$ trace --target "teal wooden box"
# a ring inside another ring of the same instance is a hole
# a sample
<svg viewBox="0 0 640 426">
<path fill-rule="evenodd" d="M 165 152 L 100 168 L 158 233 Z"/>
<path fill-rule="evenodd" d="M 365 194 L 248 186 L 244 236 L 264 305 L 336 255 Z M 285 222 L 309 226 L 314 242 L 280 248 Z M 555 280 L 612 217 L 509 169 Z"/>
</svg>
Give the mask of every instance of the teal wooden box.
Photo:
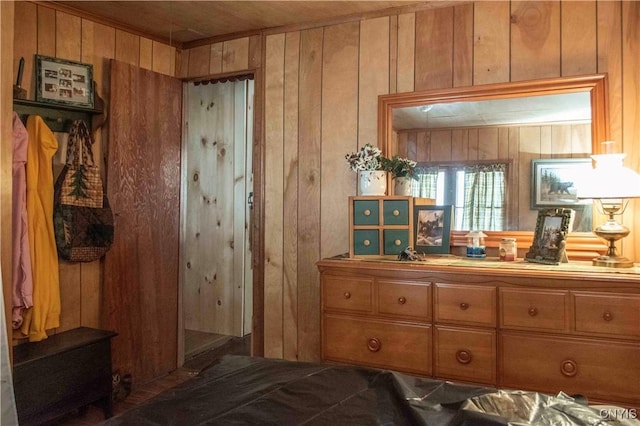
<svg viewBox="0 0 640 426">
<path fill-rule="evenodd" d="M 350 244 L 349 257 L 374 257 L 397 258 L 398 254 L 407 247 L 413 245 L 413 197 L 407 196 L 351 196 L 349 200 L 349 220 Z"/>
</svg>

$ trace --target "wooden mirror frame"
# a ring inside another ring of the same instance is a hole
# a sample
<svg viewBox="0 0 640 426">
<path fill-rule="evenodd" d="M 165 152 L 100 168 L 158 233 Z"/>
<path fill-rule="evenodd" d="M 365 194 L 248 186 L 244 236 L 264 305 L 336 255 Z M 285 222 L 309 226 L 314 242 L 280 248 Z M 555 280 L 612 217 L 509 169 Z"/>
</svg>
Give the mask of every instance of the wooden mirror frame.
<svg viewBox="0 0 640 426">
<path fill-rule="evenodd" d="M 394 108 L 411 107 L 432 104 L 453 102 L 503 99 L 541 95 L 551 95 L 580 92 L 589 92 L 591 102 L 592 154 L 602 153 L 601 142 L 607 141 L 610 137 L 607 89 L 607 74 L 592 74 L 582 76 L 553 78 L 527 81 L 501 83 L 413 92 L 380 95 L 378 99 L 378 145 L 386 156 L 391 156 L 393 134 L 392 121 Z M 566 249 L 570 259 L 579 260 L 589 260 L 606 251 L 606 246 L 593 232 L 576 232 L 569 235 Z M 484 231 L 488 236 L 485 241 L 487 247 L 498 247 L 502 238 L 517 238 L 519 250 L 527 249 L 533 243 L 533 230 L 531 231 Z M 451 247 L 466 246 L 466 231 L 451 231 Z"/>
</svg>

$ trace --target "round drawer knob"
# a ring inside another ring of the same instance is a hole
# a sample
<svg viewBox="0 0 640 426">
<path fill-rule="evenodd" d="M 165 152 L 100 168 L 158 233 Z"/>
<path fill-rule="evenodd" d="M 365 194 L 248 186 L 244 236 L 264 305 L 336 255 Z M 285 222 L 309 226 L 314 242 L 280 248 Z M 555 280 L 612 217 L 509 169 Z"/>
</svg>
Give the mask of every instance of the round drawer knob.
<svg viewBox="0 0 640 426">
<path fill-rule="evenodd" d="M 397 216 L 396 217 L 400 215 L 400 211 L 396 209 L 396 210 L 393 211 L 393 216 Z"/>
<path fill-rule="evenodd" d="M 472 360 L 472 354 L 467 350 L 458 350 L 456 353 L 456 359 L 459 363 L 464 364 L 469 364 Z"/>
<path fill-rule="evenodd" d="M 394 243 L 396 246 L 400 246 L 402 244 L 401 240 L 398 239 L 394 241 Z"/>
<path fill-rule="evenodd" d="M 577 364 L 572 360 L 566 360 L 561 363 L 561 372 L 564 376 L 568 377 L 572 377 L 576 375 L 577 373 Z"/>
<path fill-rule="evenodd" d="M 402 305 L 406 303 L 406 298 L 404 297 L 399 297 L 398 299 L 398 303 Z"/>
<path fill-rule="evenodd" d="M 364 210 L 363 214 L 365 215 L 363 216 L 369 216 L 371 215 L 371 211 L 369 209 L 365 209 L 367 210 Z"/>
<path fill-rule="evenodd" d="M 367 348 L 372 352 L 378 352 L 381 348 L 381 342 L 379 339 L 375 338 L 370 338 L 367 344 Z"/>
<path fill-rule="evenodd" d="M 370 240 L 364 240 L 363 243 L 364 246 L 366 247 L 370 246 L 371 243 Z"/>
<path fill-rule="evenodd" d="M 461 310 L 467 310 L 469 308 L 469 304 L 464 302 L 461 302 L 459 306 Z"/>
<path fill-rule="evenodd" d="M 351 293 L 347 291 L 347 292 L 344 293 L 345 300 L 346 299 L 350 299 L 351 297 Z"/>
<path fill-rule="evenodd" d="M 613 320 L 613 316 L 611 312 L 607 311 L 605 311 L 602 316 L 605 321 L 609 321 Z"/>
<path fill-rule="evenodd" d="M 528 313 L 530 316 L 535 317 L 538 313 L 538 309 L 535 307 L 531 307 L 530 309 L 529 307 Z"/>
</svg>

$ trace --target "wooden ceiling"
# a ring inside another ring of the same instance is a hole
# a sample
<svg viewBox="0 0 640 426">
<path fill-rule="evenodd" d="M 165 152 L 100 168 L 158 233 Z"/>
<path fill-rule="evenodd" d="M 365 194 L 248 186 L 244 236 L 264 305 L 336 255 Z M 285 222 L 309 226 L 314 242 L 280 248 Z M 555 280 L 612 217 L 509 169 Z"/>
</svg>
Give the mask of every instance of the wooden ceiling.
<svg viewBox="0 0 640 426">
<path fill-rule="evenodd" d="M 454 3 L 450 1 L 186 1 L 54 1 L 58 6 L 85 16 L 108 22 L 157 40 L 165 41 L 179 47 L 190 47 L 234 35 L 252 34 L 261 30 L 294 26 L 310 26 L 315 22 L 339 21 L 355 18 L 373 16 L 377 13 L 384 14 L 400 13 L 409 9 L 413 10 Z"/>
</svg>

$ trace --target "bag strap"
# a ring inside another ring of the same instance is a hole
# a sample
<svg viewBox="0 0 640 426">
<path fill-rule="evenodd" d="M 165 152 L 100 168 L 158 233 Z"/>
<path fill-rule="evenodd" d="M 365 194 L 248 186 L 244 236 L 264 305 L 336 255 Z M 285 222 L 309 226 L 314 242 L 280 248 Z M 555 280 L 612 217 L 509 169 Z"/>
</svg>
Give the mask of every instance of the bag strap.
<svg viewBox="0 0 640 426">
<path fill-rule="evenodd" d="M 86 124 L 83 120 L 74 120 L 69 131 L 69 138 L 67 150 L 67 165 L 74 165 L 79 166 L 83 165 L 88 166 L 95 166 L 92 149 L 93 140 Z"/>
</svg>

